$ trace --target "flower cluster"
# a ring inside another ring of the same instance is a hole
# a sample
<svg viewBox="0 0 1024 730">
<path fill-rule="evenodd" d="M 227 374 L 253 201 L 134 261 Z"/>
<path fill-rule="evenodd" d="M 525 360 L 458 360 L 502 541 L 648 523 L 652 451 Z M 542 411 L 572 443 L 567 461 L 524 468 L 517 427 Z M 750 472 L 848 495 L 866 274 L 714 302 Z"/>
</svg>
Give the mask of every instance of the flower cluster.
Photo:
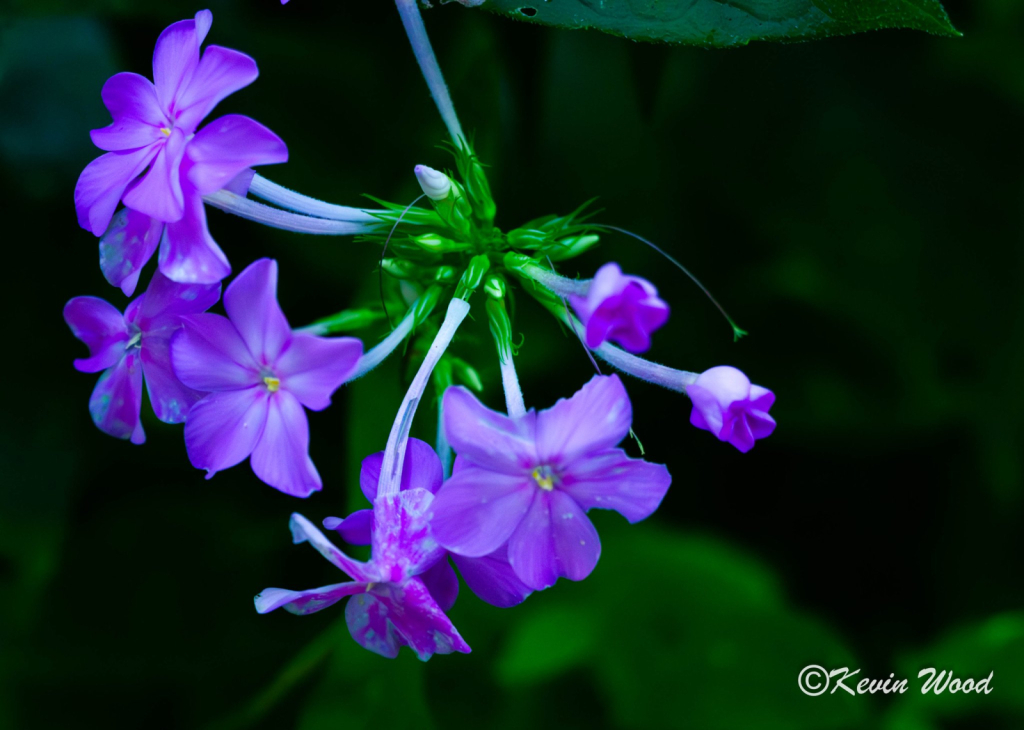
<svg viewBox="0 0 1024 730">
<path fill-rule="evenodd" d="M 90 354 L 74 363 L 80 372 L 102 372 L 88 404 L 94 423 L 109 435 L 143 444 L 142 383 L 160 421 L 183 424 L 187 456 L 208 478 L 247 459 L 256 477 L 287 495 L 306 498 L 324 486 L 309 454 L 310 432 L 305 409 L 324 410 L 340 385 L 364 375 L 410 339 L 430 341 L 398 410 L 384 450 L 363 459 L 359 487 L 370 505 L 343 518 L 325 517 L 323 527 L 351 545 L 371 546 L 368 561 L 351 559 L 302 514 L 291 515 L 293 540 L 309 543 L 348 577 L 343 582 L 303 591 L 268 588 L 255 598 L 258 612 L 314 613 L 347 598 L 346 620 L 354 640 L 373 652 L 393 658 L 406 645 L 424 661 L 436 653 L 469 652 L 469 646 L 446 615 L 459 593 L 459 574 L 476 597 L 501 608 L 513 606 L 562 579 L 581 581 L 593 573 L 601 554 L 600 538 L 587 513 L 592 509 L 613 509 L 633 524 L 655 513 L 668 491 L 672 479 L 666 466 L 629 456 L 621 446 L 633 425 L 630 398 L 618 375 L 597 374 L 574 394 L 543 410 L 527 409 L 516 372 L 512 322 L 505 302 L 515 285 L 577 334 L 585 349 L 622 372 L 685 394 L 692 400 L 691 423 L 744 452 L 773 431 L 772 394 L 732 367 L 714 367 L 699 374 L 667 367 L 640 357 L 670 314 L 654 285 L 609 261 L 590 280 L 562 276 L 554 266 L 590 249 L 600 238 L 581 209 L 564 216 L 545 216 L 506 233 L 494 226 L 496 209 L 484 168 L 463 136 L 413 1 L 397 0 L 402 19 L 451 136 L 455 171 L 413 168 L 428 205 L 353 208 L 319 201 L 277 185 L 252 171 L 253 166 L 287 161 L 287 147 L 274 133 L 246 116 L 227 115 L 199 127 L 220 100 L 257 79 L 256 63 L 243 53 L 215 46 L 200 50 L 213 21 L 209 10 L 169 26 L 157 40 L 151 81 L 133 73 L 116 74 L 101 93 L 114 122 L 91 135 L 104 154 L 85 167 L 74 193 L 79 222 L 99 240 L 101 270 L 109 282 L 131 297 L 153 252 L 160 251 L 147 288 L 122 311 L 100 298 L 76 296 L 64 308 L 65 321 Z M 317 235 L 355 235 L 382 248 L 381 304 L 345 310 L 302 328 L 292 329 L 277 300 L 278 264 L 269 258 L 252 262 L 225 287 L 221 303 L 226 316 L 211 312 L 232 269 L 207 229 L 206 204 L 275 228 Z M 495 343 L 505 400 L 504 412 L 487 407 L 472 391 L 484 390 L 476 369 L 451 346 L 476 300 Z M 417 411 L 431 385 L 439 413 L 436 445 L 408 436 Z M 380 325 L 389 305 L 405 313 L 372 349 L 341 333 Z"/>
</svg>

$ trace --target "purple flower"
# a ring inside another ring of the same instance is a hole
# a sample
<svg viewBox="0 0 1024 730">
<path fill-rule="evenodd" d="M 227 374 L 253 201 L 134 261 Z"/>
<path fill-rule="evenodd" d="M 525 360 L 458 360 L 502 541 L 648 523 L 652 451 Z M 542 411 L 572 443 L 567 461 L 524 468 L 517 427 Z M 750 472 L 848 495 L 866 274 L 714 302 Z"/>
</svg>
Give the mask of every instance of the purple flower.
<svg viewBox="0 0 1024 730">
<path fill-rule="evenodd" d="M 308 541 L 325 557 L 354 580 L 304 591 L 267 588 L 255 598 L 256 610 L 262 614 L 283 607 L 289 612 L 302 615 L 321 610 L 348 596 L 353 596 L 346 608 L 346 621 L 352 637 L 366 649 L 390 658 L 396 657 L 401 646 L 407 645 L 424 661 L 435 653 L 471 652 L 445 613 L 445 605 L 453 604 L 458 582 L 442 588 L 445 598 L 435 598 L 427 586 L 428 568 L 443 559 L 443 552 L 430 536 L 426 513 L 434 496 L 424 488 L 412 488 L 377 503 L 385 518 L 373 534 L 372 559 L 366 563 L 355 561 L 343 553 L 303 516 L 294 513 L 291 520 L 294 543 Z"/>
<path fill-rule="evenodd" d="M 627 350 L 634 353 L 645 352 L 650 346 L 650 335 L 667 321 L 669 310 L 668 305 L 658 297 L 656 288 L 649 282 L 639 277 L 624 275 L 616 263 L 607 263 L 598 270 L 585 296 L 569 295 L 570 302 L 586 328 L 585 337 L 586 345 L 593 349 L 610 340 L 619 343 Z"/>
<path fill-rule="evenodd" d="M 91 357 L 75 360 L 74 366 L 78 371 L 91 373 L 104 371 L 94 389 L 88 405 L 95 424 L 105 433 L 140 444 L 146 440 L 140 420 L 143 378 L 156 416 L 162 421 L 173 424 L 183 421 L 192 405 L 205 395 L 182 384 L 171 370 L 168 343 L 173 332 L 181 327 L 181 315 L 203 312 L 217 302 L 220 295 L 220 284 L 196 285 L 175 284 L 156 271 L 146 292 L 130 303 L 123 316 L 114 306 L 99 298 L 82 296 L 71 299 L 64 308 L 64 318 L 75 336 L 89 347 Z"/>
<path fill-rule="evenodd" d="M 196 132 L 198 125 L 223 98 L 253 82 L 259 74 L 254 60 L 243 53 L 217 46 L 209 46 L 200 58 L 200 47 L 212 23 L 212 14 L 204 9 L 191 20 L 179 21 L 166 28 L 157 41 L 153 61 L 153 83 L 138 74 L 123 72 L 108 79 L 101 95 L 114 120 L 110 126 L 91 131 L 93 143 L 108 153 L 92 161 L 80 175 L 74 194 L 80 226 L 104 238 L 100 262 L 109 281 L 132 292 L 140 269 L 160 244 L 159 269 L 171 280 L 190 283 L 217 283 L 231 272 L 226 258 L 207 230 L 202 196 L 224 188 L 251 166 L 286 161 L 287 149 L 278 136 L 257 122 L 243 115 L 225 115 Z M 119 200 L 129 209 L 110 224 Z"/>
<path fill-rule="evenodd" d="M 665 466 L 629 458 L 615 447 L 630 431 L 631 405 L 621 381 L 615 375 L 596 376 L 571 398 L 559 400 L 552 408 L 513 419 L 484 407 L 466 388 L 448 388 L 443 403 L 445 432 L 464 463 L 439 491 L 433 506 L 432 528 L 439 543 L 452 552 L 469 557 L 488 556 L 507 541 L 509 561 L 518 578 L 537 591 L 553 584 L 560 575 L 576 581 L 588 577 L 598 561 L 601 546 L 596 530 L 584 513 L 592 508 L 614 509 L 634 523 L 656 511 L 672 480 Z"/>
<path fill-rule="evenodd" d="M 502 545 L 492 554 L 477 559 L 451 555 L 471 590 L 484 601 L 500 607 L 509 607 L 522 602 L 532 590 L 517 578 L 508 561 L 506 545 Z M 441 461 L 431 446 L 421 440 L 409 438 L 402 471 L 401 490 L 423 489 L 435 495 L 444 481 Z M 421 578 L 431 594 L 445 612 L 454 604 L 458 590 L 458 580 L 445 555 L 422 574 Z M 375 520 L 373 509 L 363 509 L 353 513 L 346 518 L 328 517 L 323 522 L 324 528 L 336 531 L 347 542 L 354 545 L 370 545 Z M 363 459 L 360 477 L 360 488 L 372 505 L 376 501 L 384 452 L 378 452 Z"/>
<path fill-rule="evenodd" d="M 229 318 L 211 314 L 199 314 L 184 318 L 184 328 L 172 338 L 171 354 L 174 371 L 185 385 L 210 393 L 193 407 L 185 424 L 186 447 L 193 466 L 207 470 L 207 478 L 251 456 L 251 467 L 260 480 L 286 493 L 304 498 L 323 486 L 308 453 L 309 437 L 308 421 L 303 407 L 320 411 L 330 405 L 330 395 L 352 374 L 362 353 L 362 342 L 353 338 L 326 338 L 292 332 L 276 299 L 277 262 L 262 258 L 246 268 L 226 289 L 223 302 Z"/>
<path fill-rule="evenodd" d="M 766 388 L 752 384 L 744 373 L 730 366 L 716 366 L 704 372 L 685 389 L 693 404 L 690 421 L 692 425 L 711 432 L 720 440 L 729 442 L 742 452 L 748 452 L 754 445 L 755 440 L 769 436 L 775 430 L 776 422 L 768 413 L 775 399 L 774 394 Z"/>
</svg>

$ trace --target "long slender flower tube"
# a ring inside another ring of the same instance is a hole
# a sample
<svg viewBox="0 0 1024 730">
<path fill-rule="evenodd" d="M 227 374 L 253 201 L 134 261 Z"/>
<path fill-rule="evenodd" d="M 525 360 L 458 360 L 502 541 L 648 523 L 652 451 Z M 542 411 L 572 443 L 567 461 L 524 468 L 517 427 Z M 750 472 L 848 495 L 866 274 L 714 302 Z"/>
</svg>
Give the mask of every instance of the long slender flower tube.
<svg viewBox="0 0 1024 730">
<path fill-rule="evenodd" d="M 613 448 L 628 434 L 631 423 L 631 404 L 618 376 L 596 376 L 571 398 L 558 401 L 552 408 L 514 418 L 489 410 L 464 388 L 451 387 L 444 397 L 445 431 L 459 457 L 455 472 L 434 499 L 431 527 L 439 543 L 455 554 L 472 557 L 488 555 L 508 541 L 508 558 L 518 578 L 535 590 L 547 589 L 563 576 L 575 581 L 585 579 L 597 564 L 601 548 L 598 534 L 584 512 L 594 508 L 614 509 L 634 523 L 656 511 L 672 480 L 665 466 L 629 458 L 621 449 Z"/>
<path fill-rule="evenodd" d="M 467 652 L 471 650 L 451 623 L 438 603 L 455 600 L 449 574 L 440 573 L 439 596 L 432 596 L 422 577 L 446 555 L 431 533 L 428 515 L 434 496 L 429 487 L 434 486 L 440 471 L 440 460 L 420 459 L 419 446 L 413 446 L 407 461 L 409 427 L 428 379 L 470 309 L 468 302 L 456 297 L 450 302 L 444 320 L 400 406 L 386 448 L 377 465 L 375 458 L 366 476 L 379 469 L 373 512 L 362 519 L 370 523 L 371 560 L 362 564 L 344 555 L 304 518 L 293 514 L 292 527 L 295 542 L 310 541 L 321 553 L 355 580 L 302 592 L 268 588 L 255 598 L 257 611 L 263 613 L 282 607 L 294 613 L 308 613 L 329 606 L 346 596 L 353 596 L 346 608 L 346 619 L 353 638 L 365 648 L 387 657 L 396 657 L 401 645 L 409 645 L 423 661 L 435 653 Z M 408 489 L 401 489 L 406 478 Z"/>
<path fill-rule="evenodd" d="M 721 440 L 731 444 L 744 453 L 751 449 L 757 439 L 765 438 L 773 433 L 776 423 L 768 412 L 775 400 L 774 394 L 768 389 L 752 384 L 745 374 L 732 366 L 717 366 L 700 374 L 672 368 L 640 357 L 606 342 L 592 348 L 596 355 L 622 372 L 689 396 L 693 404 L 690 420 L 692 425 L 712 433 Z M 583 325 L 568 310 L 564 300 L 560 302 L 558 298 L 571 295 L 570 288 L 581 284 L 548 271 L 514 253 L 505 259 L 512 263 L 512 269 L 543 287 L 543 291 L 528 290 L 535 298 L 573 331 L 579 333 Z"/>
<path fill-rule="evenodd" d="M 308 453 L 310 431 L 304 408 L 322 410 L 330 405 L 332 393 L 351 376 L 362 352 L 362 344 L 357 338 L 324 338 L 292 331 L 276 299 L 278 263 L 262 258 L 245 269 L 225 290 L 224 305 L 228 318 L 210 313 L 185 317 L 183 329 L 175 334 L 171 344 L 171 356 L 175 374 L 188 386 L 210 393 L 193 407 L 185 424 L 185 441 L 191 464 L 207 471 L 207 478 L 250 457 L 253 472 L 268 485 L 294 496 L 305 497 L 322 488 L 322 481 Z"/>
<path fill-rule="evenodd" d="M 507 556 L 507 545 L 502 545 L 492 554 L 478 558 L 470 558 L 448 553 L 422 574 L 421 578 L 433 597 L 446 612 L 454 604 L 458 589 L 458 580 L 447 558 L 453 559 L 471 591 L 484 601 L 499 607 L 509 607 L 522 602 L 532 591 L 514 574 Z M 400 487 L 402 492 L 414 489 L 424 489 L 435 495 L 443 484 L 443 472 L 441 460 L 430 445 L 418 439 L 409 438 Z M 322 522 L 325 529 L 336 531 L 346 542 L 355 545 L 370 545 L 375 522 L 372 508 L 355 511 L 346 518 L 328 517 Z M 360 474 L 360 485 L 362 492 L 372 505 L 376 500 L 384 451 L 364 458 Z"/>
<path fill-rule="evenodd" d="M 140 418 L 143 380 L 155 413 L 160 420 L 169 423 L 182 423 L 192 406 L 206 395 L 181 383 L 172 371 L 169 353 L 169 339 L 182 325 L 181 316 L 204 312 L 220 298 L 220 284 L 185 285 L 172 282 L 157 271 L 145 292 L 130 303 L 123 316 L 114 306 L 99 298 L 86 296 L 72 298 L 64 308 L 64 317 L 75 336 L 89 347 L 91 357 L 75 360 L 74 367 L 81 372 L 103 372 L 90 398 L 89 409 L 95 424 L 105 433 L 140 444 L 146 440 Z"/>
<path fill-rule="evenodd" d="M 209 46 L 201 56 L 200 47 L 212 25 L 212 14 L 206 10 L 166 28 L 156 42 L 153 60 L 153 82 L 137 74 L 125 72 L 114 75 L 103 87 L 102 98 L 113 118 L 113 124 L 91 132 L 93 143 L 107 152 L 89 164 L 78 179 L 74 198 L 80 226 L 103 238 L 100 263 L 109 282 L 133 292 L 141 268 L 160 244 L 159 267 L 166 277 L 182 283 L 214 283 L 230 274 L 230 264 L 208 232 L 202 196 L 222 189 L 250 167 L 287 161 L 287 148 L 278 136 L 251 118 L 235 114 L 219 118 L 197 132 L 197 127 L 223 98 L 253 82 L 259 74 L 254 59 L 242 53 L 218 46 Z M 111 222 L 119 201 L 123 201 L 128 211 Z"/>
</svg>

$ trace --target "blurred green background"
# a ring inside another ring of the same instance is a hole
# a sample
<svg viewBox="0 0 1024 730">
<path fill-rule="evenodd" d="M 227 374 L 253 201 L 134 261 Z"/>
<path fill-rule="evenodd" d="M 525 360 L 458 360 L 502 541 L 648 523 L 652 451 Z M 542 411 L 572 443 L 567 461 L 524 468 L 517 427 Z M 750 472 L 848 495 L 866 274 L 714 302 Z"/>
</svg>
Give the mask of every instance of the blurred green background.
<svg viewBox="0 0 1024 730">
<path fill-rule="evenodd" d="M 96 154 L 86 131 L 109 123 L 98 92 L 119 69 L 149 75 L 152 46 L 163 27 L 204 7 L 179 1 L 10 0 L 0 12 L 0 201 L 3 211 L 5 369 L 0 430 L 0 726 L 15 728 L 270 728 L 453 727 L 934 730 L 1020 728 L 1024 717 L 1024 538 L 1021 410 L 1024 406 L 1024 204 L 1024 5 L 1016 0 L 958 0 L 946 4 L 963 40 L 894 31 L 795 45 L 758 45 L 726 52 L 644 45 L 603 35 L 538 28 L 453 4 L 423 12 L 462 119 L 488 164 L 503 229 L 599 195 L 602 222 L 628 227 L 664 246 L 700 276 L 751 336 L 736 344 L 709 301 L 661 259 L 630 239 L 612 237 L 564 270 L 588 275 L 609 258 L 654 281 L 673 308 L 673 319 L 655 338 L 653 358 L 688 370 L 733 363 L 776 392 L 778 432 L 745 456 L 689 425 L 686 398 L 631 380 L 636 429 L 650 459 L 668 463 L 675 482 L 656 516 L 632 528 L 615 514 L 595 514 L 605 550 L 591 579 L 560 585 L 509 611 L 488 607 L 464 591 L 450 616 L 475 651 L 419 663 L 408 651 L 392 662 L 363 651 L 347 636 L 340 606 L 309 617 L 255 614 L 251 597 L 267 585 L 306 588 L 338 580 L 336 571 L 307 546 L 291 546 L 286 521 L 294 509 L 316 521 L 358 505 L 358 461 L 383 446 L 408 370 L 397 361 L 338 393 L 333 408 L 310 416 L 313 453 L 325 490 L 302 503 L 262 485 L 244 465 L 207 481 L 188 464 L 179 429 L 144 415 L 149 441 L 141 448 L 103 436 L 90 422 L 86 403 L 95 380 L 70 366 L 84 351 L 61 320 L 63 302 L 82 293 L 127 303 L 99 274 L 96 240 L 76 225 L 72 196 L 76 175 Z M 445 136 L 390 2 L 216 0 L 210 41 L 253 54 L 262 77 L 216 110 L 252 115 L 287 140 L 292 161 L 264 173 L 275 181 L 336 203 L 357 204 L 363 192 L 405 202 L 418 195 L 412 165 L 451 166 L 438 144 Z M 319 239 L 278 232 L 210 211 L 210 229 L 238 270 L 259 256 L 281 263 L 280 300 L 293 325 L 375 299 L 377 252 L 346 239 Z M 545 407 L 576 390 L 592 373 L 579 345 L 523 297 L 514 324 L 525 336 L 520 367 L 527 405 Z M 796 675 L 807 664 L 861 669 L 861 678 L 910 677 L 906 696 L 803 696 Z M 928 665 L 979 678 L 995 672 L 990 696 L 920 696 L 916 673 Z M 456 346 L 482 368 L 492 406 L 502 404 L 491 347 L 480 317 Z M 424 408 L 417 427 L 429 439 L 434 412 Z"/>
</svg>

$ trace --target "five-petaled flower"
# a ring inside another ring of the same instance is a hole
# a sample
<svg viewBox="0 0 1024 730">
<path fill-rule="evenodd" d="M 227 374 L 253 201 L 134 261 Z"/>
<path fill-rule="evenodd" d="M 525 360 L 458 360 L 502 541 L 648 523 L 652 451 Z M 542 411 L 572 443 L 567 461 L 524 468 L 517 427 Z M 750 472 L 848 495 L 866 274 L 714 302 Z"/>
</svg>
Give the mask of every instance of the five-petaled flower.
<svg viewBox="0 0 1024 730">
<path fill-rule="evenodd" d="M 658 297 L 656 288 L 648 281 L 640 277 L 624 275 L 617 263 L 609 262 L 599 269 L 590 284 L 585 296 L 573 294 L 569 296 L 570 302 L 585 326 L 585 339 L 587 347 L 596 348 L 606 341 L 614 341 L 630 352 L 639 353 L 648 350 L 651 344 L 650 335 L 668 320 L 669 306 Z"/>
<path fill-rule="evenodd" d="M 174 371 L 185 385 L 210 393 L 193 407 L 185 424 L 186 447 L 193 466 L 207 470 L 207 478 L 251 456 L 251 467 L 260 480 L 286 493 L 303 498 L 322 487 L 320 477 L 308 454 L 309 424 L 303 407 L 319 411 L 331 404 L 330 395 L 352 374 L 362 353 L 362 342 L 353 338 L 324 338 L 292 331 L 276 299 L 277 262 L 262 258 L 248 267 L 225 289 L 224 306 L 229 318 L 211 314 L 200 314 L 183 318 L 184 328 L 175 334 L 170 347 Z"/>
<path fill-rule="evenodd" d="M 768 413 L 775 400 L 775 395 L 764 387 L 752 384 L 745 374 L 732 366 L 716 366 L 702 373 L 686 390 L 693 403 L 690 421 L 692 425 L 711 432 L 719 439 L 730 443 L 744 453 L 753 448 L 755 440 L 767 437 L 775 430 L 776 422 Z"/>
<path fill-rule="evenodd" d="M 552 586 L 560 575 L 576 581 L 588 577 L 597 563 L 601 548 L 597 532 L 584 512 L 592 508 L 614 509 L 634 523 L 656 511 L 672 480 L 665 466 L 630 458 L 616 446 L 630 432 L 631 405 L 620 379 L 614 376 L 596 376 L 571 398 L 559 400 L 552 408 L 512 418 L 484 407 L 469 391 L 459 386 L 447 389 L 443 404 L 445 432 L 459 459 L 455 472 L 439 491 L 433 505 L 432 528 L 439 543 L 455 554 L 472 557 L 488 555 L 508 541 L 508 558 L 517 576 L 528 586 L 537 590 Z"/>
<path fill-rule="evenodd" d="M 353 596 L 346 607 L 346 621 L 352 637 L 366 649 L 390 658 L 396 657 L 401 646 L 407 645 L 424 661 L 436 653 L 470 652 L 470 648 L 444 613 L 455 601 L 458 581 L 444 585 L 433 582 L 433 590 L 441 590 L 440 596 L 428 589 L 426 573 L 443 558 L 444 553 L 430 536 L 426 513 L 433 496 L 427 489 L 416 487 L 388 497 L 380 497 L 374 506 L 381 518 L 373 531 L 371 560 L 365 563 L 353 560 L 334 545 L 302 515 L 293 514 L 290 522 L 295 544 L 308 540 L 324 557 L 354 580 L 304 591 L 268 588 L 255 597 L 256 610 L 262 614 L 283 607 L 291 613 L 303 615 L 327 608 L 346 596 Z"/>
<path fill-rule="evenodd" d="M 514 574 L 507 557 L 507 545 L 502 545 L 490 555 L 474 558 L 450 554 L 471 591 L 484 601 L 503 608 L 521 603 L 533 591 Z M 404 461 L 400 489 L 404 491 L 421 488 L 435 495 L 442 485 L 443 473 L 441 461 L 431 446 L 419 439 L 409 438 Z M 375 521 L 373 509 L 363 509 L 355 512 L 344 519 L 329 517 L 323 521 L 324 528 L 335 531 L 347 542 L 354 545 L 370 545 Z M 420 576 L 431 593 L 446 612 L 454 603 L 458 588 L 458 579 L 445 556 Z M 360 488 L 372 505 L 376 501 L 384 452 L 379 452 L 364 458 L 360 474 Z"/>
<path fill-rule="evenodd" d="M 201 313 L 216 303 L 220 295 L 220 284 L 188 285 L 174 283 L 156 272 L 146 292 L 129 304 L 124 314 L 104 300 L 91 296 L 74 297 L 64 307 L 64 317 L 75 336 L 89 347 L 91 357 L 75 360 L 74 367 L 81 372 L 103 372 L 90 398 L 89 407 L 94 423 L 105 433 L 140 444 L 146 440 L 140 418 L 143 378 L 156 416 L 162 421 L 175 424 L 183 421 L 192 405 L 205 395 L 182 384 L 172 372 L 169 355 L 169 341 L 172 334 L 181 327 L 181 315 Z"/>
<path fill-rule="evenodd" d="M 200 47 L 212 23 L 212 14 L 206 9 L 165 29 L 156 43 L 153 60 L 153 82 L 135 73 L 121 72 L 109 79 L 102 90 L 103 101 L 113 117 L 113 124 L 91 132 L 93 143 L 107 153 L 92 161 L 80 175 L 74 194 L 79 224 L 104 239 L 101 248 L 101 266 L 107 279 L 130 294 L 135 288 L 139 272 L 160 244 L 159 265 L 161 272 L 174 281 L 190 283 L 217 283 L 231 272 L 228 261 L 207 230 L 202 196 L 227 187 L 253 165 L 285 162 L 288 151 L 280 138 L 261 124 L 243 115 L 226 115 L 196 131 L 199 124 L 223 98 L 253 82 L 259 74 L 254 60 L 242 52 L 210 45 L 200 57 Z M 118 202 L 122 200 L 127 208 L 111 223 Z"/>
</svg>

